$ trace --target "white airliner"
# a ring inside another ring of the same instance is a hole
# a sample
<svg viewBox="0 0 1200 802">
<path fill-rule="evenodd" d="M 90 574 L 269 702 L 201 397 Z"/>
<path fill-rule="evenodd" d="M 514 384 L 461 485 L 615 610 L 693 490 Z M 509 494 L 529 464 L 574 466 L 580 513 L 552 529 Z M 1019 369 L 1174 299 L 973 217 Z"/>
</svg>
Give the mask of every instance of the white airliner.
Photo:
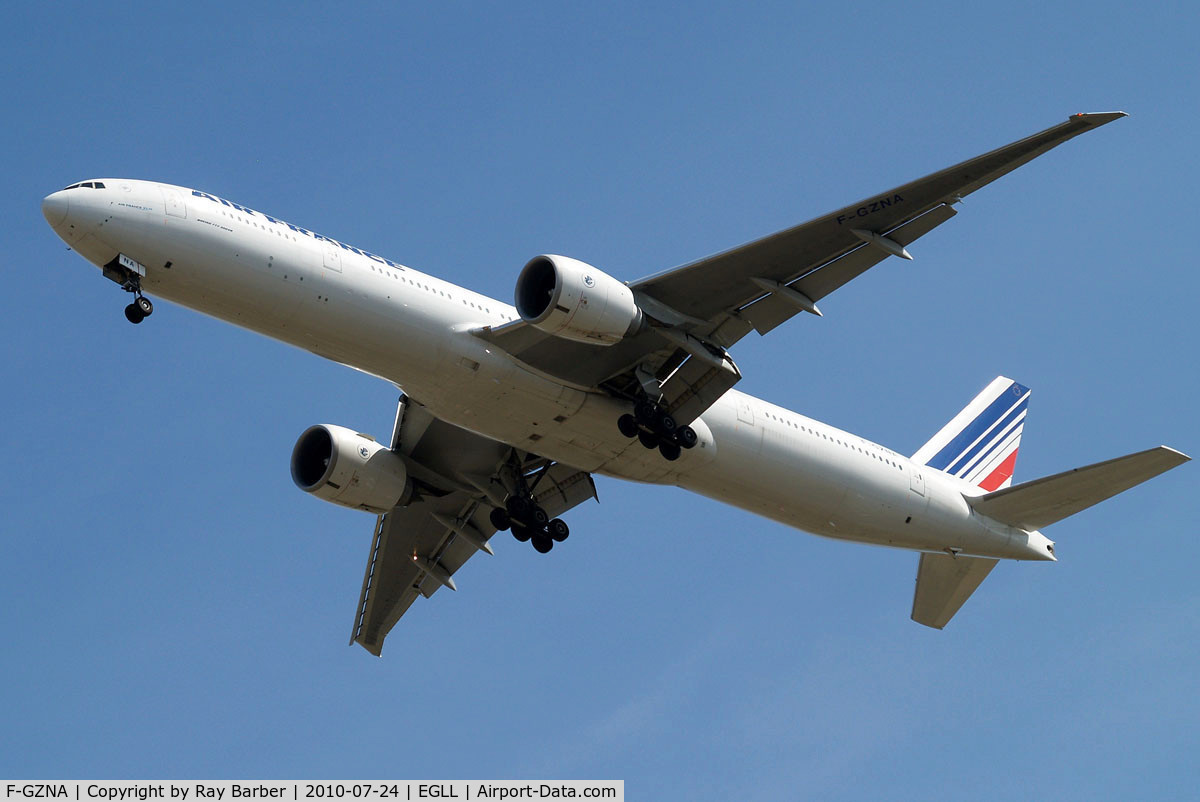
<svg viewBox="0 0 1200 802">
<path fill-rule="evenodd" d="M 679 486 L 811 533 L 920 551 L 912 619 L 942 629 L 999 560 L 1054 560 L 1054 545 L 1038 530 L 1183 463 L 1190 458 L 1164 446 L 1021 484 L 1011 484 L 1030 391 L 1013 380 L 998 377 L 911 458 L 732 388 L 741 377 L 728 349 L 753 330 L 763 336 L 799 312 L 817 315 L 820 300 L 887 257 L 909 258 L 908 245 L 953 216 L 959 199 L 1067 140 L 1125 115 L 1118 113 L 1078 114 L 1040 133 L 741 247 L 628 284 L 582 262 L 561 255 L 538 255 L 518 274 L 514 307 L 206 192 L 144 180 L 104 179 L 79 182 L 44 198 L 43 214 L 60 238 L 134 296 L 125 316 L 137 324 L 154 311 L 145 291 L 389 380 L 402 389 L 393 432 L 386 442 L 338 425 L 317 425 L 302 433 L 291 455 L 292 476 L 300 488 L 324 500 L 377 515 L 351 640 L 377 656 L 389 631 L 417 597 L 455 586 L 453 574 L 500 529 L 546 553 L 570 534 L 560 515 L 596 494 L 591 474 Z"/>
</svg>

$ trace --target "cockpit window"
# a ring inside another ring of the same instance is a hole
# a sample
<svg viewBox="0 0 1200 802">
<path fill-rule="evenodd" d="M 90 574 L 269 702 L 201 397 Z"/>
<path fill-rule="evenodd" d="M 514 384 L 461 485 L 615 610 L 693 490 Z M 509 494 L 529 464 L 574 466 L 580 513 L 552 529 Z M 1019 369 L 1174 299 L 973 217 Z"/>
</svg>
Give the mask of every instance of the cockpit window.
<svg viewBox="0 0 1200 802">
<path fill-rule="evenodd" d="M 77 188 L 89 188 L 104 189 L 105 185 L 103 182 L 96 181 L 92 182 L 84 182 L 73 184 L 64 188 L 64 191 Z"/>
<path fill-rule="evenodd" d="M 67 187 L 65 187 L 63 191 L 64 191 L 80 187 L 80 183 L 76 183 Z"/>
<path fill-rule="evenodd" d="M 94 188 L 99 189 L 104 189 L 105 187 L 104 183 L 102 182 L 96 181 L 98 182 L 94 182 Z"/>
</svg>

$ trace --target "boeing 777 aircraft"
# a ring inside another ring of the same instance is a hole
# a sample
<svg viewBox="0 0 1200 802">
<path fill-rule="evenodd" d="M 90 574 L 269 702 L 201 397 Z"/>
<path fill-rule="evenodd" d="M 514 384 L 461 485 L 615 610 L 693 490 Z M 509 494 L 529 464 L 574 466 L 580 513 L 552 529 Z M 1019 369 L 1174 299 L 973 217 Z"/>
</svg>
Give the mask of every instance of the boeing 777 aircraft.
<svg viewBox="0 0 1200 802">
<path fill-rule="evenodd" d="M 887 257 L 910 259 L 909 245 L 956 214 L 955 204 L 965 196 L 1064 142 L 1125 114 L 1076 114 L 1060 125 L 762 239 L 638 281 L 623 282 L 586 263 L 561 255 L 536 255 L 517 276 L 514 307 L 207 192 L 149 181 L 110 178 L 78 182 L 43 199 L 45 219 L 67 244 L 133 296 L 125 317 L 137 325 L 154 311 L 147 292 L 391 381 L 402 390 L 391 438 L 383 442 L 340 425 L 316 424 L 301 434 L 290 459 L 294 482 L 320 499 L 377 515 L 351 639 L 378 656 L 388 633 L 417 597 L 455 586 L 453 574 L 501 529 L 545 554 L 569 536 L 562 514 L 596 494 L 592 474 L 679 486 L 811 533 L 920 551 L 912 619 L 943 628 L 999 560 L 1055 560 L 1054 544 L 1039 530 L 1183 463 L 1188 456 L 1164 446 L 1013 486 L 1012 481 L 1030 390 L 1010 378 L 997 378 L 911 457 L 733 389 L 742 376 L 728 349 L 753 330 L 764 336 L 798 313 L 820 316 L 818 302 Z"/>
</svg>

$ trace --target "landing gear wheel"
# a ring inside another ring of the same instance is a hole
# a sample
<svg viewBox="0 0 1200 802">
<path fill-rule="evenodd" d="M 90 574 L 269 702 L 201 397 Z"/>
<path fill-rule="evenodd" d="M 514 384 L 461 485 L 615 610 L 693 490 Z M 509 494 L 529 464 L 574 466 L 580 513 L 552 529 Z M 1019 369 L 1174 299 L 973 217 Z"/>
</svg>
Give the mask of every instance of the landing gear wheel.
<svg viewBox="0 0 1200 802">
<path fill-rule="evenodd" d="M 125 316 L 130 323 L 139 324 L 143 321 L 146 315 L 139 307 L 136 303 L 132 303 L 125 307 L 124 312 Z"/>
<path fill-rule="evenodd" d="M 532 533 L 523 525 L 519 523 L 513 522 L 511 526 L 511 530 L 514 538 L 520 542 L 527 542 L 531 539 Z"/>
<path fill-rule="evenodd" d="M 142 313 L 143 317 L 147 317 L 151 315 L 153 311 L 153 305 L 151 301 L 143 296 L 139 296 L 135 299 L 134 304 Z"/>
<path fill-rule="evenodd" d="M 493 508 L 489 515 L 490 522 L 493 527 L 499 531 L 503 531 L 508 529 L 512 523 L 509 515 L 505 510 L 498 508 Z"/>
<path fill-rule="evenodd" d="M 506 509 L 512 520 L 521 520 L 525 518 L 530 509 L 531 503 L 525 498 L 519 495 L 511 495 L 506 501 Z"/>
<path fill-rule="evenodd" d="M 677 460 L 680 456 L 681 452 L 680 446 L 673 443 L 662 442 L 659 446 L 659 450 L 662 456 L 669 461 Z"/>
<path fill-rule="evenodd" d="M 549 516 L 545 510 L 539 506 L 534 505 L 531 517 L 533 524 L 538 527 L 544 527 L 549 521 Z"/>
<path fill-rule="evenodd" d="M 657 428 L 660 432 L 668 436 L 672 435 L 677 430 L 678 425 L 674 417 L 669 414 L 664 412 L 659 418 Z"/>
<path fill-rule="evenodd" d="M 639 429 L 637 422 L 633 415 L 625 414 L 618 418 L 617 426 L 623 436 L 630 438 L 637 436 Z"/>
<path fill-rule="evenodd" d="M 543 533 L 539 533 L 532 536 L 532 543 L 534 548 L 540 553 L 548 553 L 553 547 L 554 542 L 550 535 Z"/>
<path fill-rule="evenodd" d="M 675 436 L 678 445 L 685 449 L 691 449 L 698 443 L 698 436 L 692 427 L 685 425 L 677 429 Z"/>
<path fill-rule="evenodd" d="M 658 440 L 656 436 L 643 430 L 639 430 L 637 436 L 642 445 L 647 449 L 651 450 L 657 447 L 658 443 Z"/>
<path fill-rule="evenodd" d="M 557 542 L 563 542 L 569 535 L 569 526 L 562 520 L 557 518 L 550 521 L 548 527 L 550 537 Z"/>
<path fill-rule="evenodd" d="M 658 410 L 657 406 L 652 401 L 644 400 L 636 403 L 634 409 L 634 416 L 637 423 L 647 426 L 653 426 Z"/>
</svg>

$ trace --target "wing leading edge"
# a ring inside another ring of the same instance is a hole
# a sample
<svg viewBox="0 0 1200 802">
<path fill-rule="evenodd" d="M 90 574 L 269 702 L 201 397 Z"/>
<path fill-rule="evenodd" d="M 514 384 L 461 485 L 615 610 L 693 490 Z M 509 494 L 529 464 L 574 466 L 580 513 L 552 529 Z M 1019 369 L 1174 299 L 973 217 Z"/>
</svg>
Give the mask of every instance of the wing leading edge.
<svg viewBox="0 0 1200 802">
<path fill-rule="evenodd" d="M 633 287 L 687 316 L 711 321 L 764 295 L 751 278 L 771 279 L 786 284 L 855 250 L 870 246 L 885 256 L 896 251 L 864 234 L 884 237 L 901 246 L 906 245 L 888 234 L 943 204 L 951 204 L 1074 137 L 1122 117 L 1124 112 L 1074 114 L 1065 122 L 1002 147 L 860 201 L 790 229 L 635 283 Z"/>
<path fill-rule="evenodd" d="M 911 259 L 906 246 L 956 215 L 953 203 L 1073 137 L 1125 116 L 1124 112 L 1075 114 L 1062 123 L 989 152 L 852 204 L 794 227 L 713 256 L 634 282 L 630 286 L 653 325 L 635 336 L 611 347 L 569 341 L 546 334 L 522 321 L 474 332 L 534 371 L 585 390 L 603 389 L 620 397 L 637 398 L 650 375 L 661 388 L 664 402 L 681 423 L 693 419 L 741 378 L 726 350 L 754 329 L 763 335 L 803 310 L 820 315 L 816 303 L 891 255 Z"/>
<path fill-rule="evenodd" d="M 534 455 L 521 455 L 509 447 L 435 418 L 423 407 L 402 396 L 398 409 L 391 447 L 403 455 L 420 490 L 408 505 L 396 508 L 377 518 L 350 640 L 379 657 L 387 634 L 420 595 L 428 598 L 444 586 L 456 591 L 453 575 L 478 551 L 493 553 L 488 541 L 496 530 L 488 518 L 493 506 L 502 506 L 513 472 L 534 464 L 540 469 L 533 487 L 534 499 L 553 518 L 597 494 L 590 474 L 568 466 L 548 462 Z"/>
</svg>

